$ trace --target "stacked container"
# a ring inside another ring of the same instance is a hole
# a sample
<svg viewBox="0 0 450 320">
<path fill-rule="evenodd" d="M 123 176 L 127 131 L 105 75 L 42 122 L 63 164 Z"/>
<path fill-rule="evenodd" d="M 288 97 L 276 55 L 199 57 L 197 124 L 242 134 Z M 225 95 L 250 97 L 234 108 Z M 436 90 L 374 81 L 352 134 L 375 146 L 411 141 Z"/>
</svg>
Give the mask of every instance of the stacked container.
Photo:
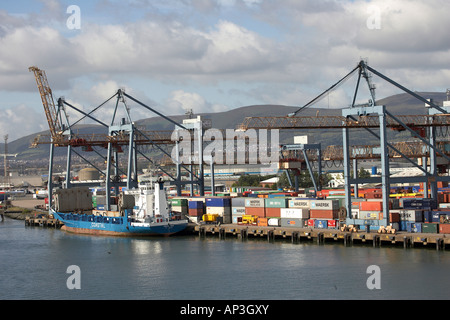
<svg viewBox="0 0 450 320">
<path fill-rule="evenodd" d="M 192 200 L 188 201 L 188 207 L 189 219 L 193 221 L 198 222 L 202 220 L 202 217 L 205 212 L 204 206 L 204 202 L 200 200 Z"/>
<path fill-rule="evenodd" d="M 265 199 L 263 198 L 247 198 L 245 201 L 245 214 L 247 215 L 251 215 L 261 217 L 266 217 L 265 210 Z"/>
<path fill-rule="evenodd" d="M 248 198 L 242 197 L 231 198 L 231 209 L 232 223 L 237 224 L 240 217 L 241 218 L 244 214 L 245 216 L 245 200 Z"/>
<path fill-rule="evenodd" d="M 382 201 L 362 201 L 358 203 L 359 207 L 358 215 L 358 219 L 371 220 L 381 220 L 383 217 L 383 205 Z"/>
<path fill-rule="evenodd" d="M 339 214 L 339 200 L 335 199 L 331 199 L 329 200 L 311 200 L 310 205 L 310 219 L 337 219 Z"/>
<path fill-rule="evenodd" d="M 305 208 L 281 208 L 280 211 L 280 222 L 281 226 L 288 227 L 305 227 L 306 225 L 306 221 L 308 220 L 309 216 L 309 209 Z"/>
<path fill-rule="evenodd" d="M 269 198 L 265 199 L 265 216 L 270 218 L 275 217 L 280 217 L 280 210 L 287 207 L 287 199 L 283 197 L 281 198 Z"/>
<path fill-rule="evenodd" d="M 206 198 L 205 204 L 206 208 L 206 214 L 211 215 L 218 215 L 221 219 L 223 223 L 231 223 L 231 198 L 227 197 L 214 197 L 210 198 Z"/>
<path fill-rule="evenodd" d="M 172 204 L 171 205 L 172 211 L 178 213 L 182 215 L 187 215 L 188 213 L 188 200 L 185 198 L 173 198 L 168 201 Z"/>
</svg>

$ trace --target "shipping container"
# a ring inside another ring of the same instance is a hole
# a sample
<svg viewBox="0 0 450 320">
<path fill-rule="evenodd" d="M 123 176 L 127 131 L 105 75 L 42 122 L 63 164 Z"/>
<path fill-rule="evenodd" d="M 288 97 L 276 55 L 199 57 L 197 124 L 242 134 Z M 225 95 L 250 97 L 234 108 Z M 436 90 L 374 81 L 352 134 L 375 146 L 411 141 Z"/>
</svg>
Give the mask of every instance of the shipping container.
<svg viewBox="0 0 450 320">
<path fill-rule="evenodd" d="M 439 224 L 437 223 L 423 223 L 422 226 L 422 232 L 425 233 L 438 233 L 439 231 Z"/>
<path fill-rule="evenodd" d="M 400 220 L 400 213 L 396 211 L 390 211 L 389 214 L 389 221 L 392 223 L 398 223 Z"/>
<path fill-rule="evenodd" d="M 326 229 L 328 225 L 328 220 L 316 219 L 315 222 L 314 226 L 315 228 Z"/>
<path fill-rule="evenodd" d="M 261 218 L 258 218 L 257 222 L 257 226 L 268 226 L 268 220 L 269 219 L 265 218 L 259 217 Z"/>
<path fill-rule="evenodd" d="M 230 207 L 231 205 L 231 198 L 221 198 L 217 197 L 219 198 L 206 198 L 206 203 L 205 201 L 206 206 L 211 207 Z"/>
<path fill-rule="evenodd" d="M 265 216 L 268 217 L 280 217 L 280 212 L 281 208 L 277 208 L 267 207 L 265 209 Z"/>
<path fill-rule="evenodd" d="M 221 207 L 207 206 L 206 209 L 206 213 L 209 214 L 218 214 L 219 216 L 223 216 L 227 215 L 230 216 L 231 214 L 231 208 L 229 207 Z"/>
<path fill-rule="evenodd" d="M 184 198 L 171 198 L 173 199 L 169 199 L 169 204 L 170 202 L 172 206 L 179 207 L 188 206 L 188 200 Z"/>
<path fill-rule="evenodd" d="M 245 207 L 245 214 L 248 215 L 254 215 L 260 217 L 265 217 L 265 208 L 263 207 Z"/>
<path fill-rule="evenodd" d="M 232 215 L 232 222 L 233 224 L 237 224 L 242 222 L 242 215 Z"/>
<path fill-rule="evenodd" d="M 280 217 L 285 218 L 291 218 L 308 219 L 309 217 L 309 209 L 295 208 L 283 208 L 281 209 L 280 210 Z"/>
<path fill-rule="evenodd" d="M 437 201 L 433 199 L 423 198 L 403 198 L 399 200 L 401 204 L 404 209 L 412 209 L 429 210 L 436 209 L 437 207 Z"/>
<path fill-rule="evenodd" d="M 280 219 L 278 218 L 268 218 L 268 226 L 280 226 Z"/>
<path fill-rule="evenodd" d="M 265 199 L 265 207 L 268 208 L 286 208 L 287 206 L 287 199 L 283 198 L 269 198 Z"/>
<path fill-rule="evenodd" d="M 340 208 L 339 201 L 340 200 L 334 199 L 330 200 L 311 200 L 310 204 L 310 208 L 316 210 L 331 210 L 338 209 Z"/>
<path fill-rule="evenodd" d="M 322 210 L 324 209 L 317 210 L 311 209 L 309 213 L 310 213 L 310 218 L 315 219 L 338 219 L 339 217 L 339 210 L 335 209 L 336 210 Z"/>
<path fill-rule="evenodd" d="M 406 226 L 407 230 L 405 231 L 409 232 L 416 233 L 421 233 L 422 231 L 422 223 L 417 222 L 413 222 L 407 221 Z"/>
<path fill-rule="evenodd" d="M 306 219 L 287 218 L 279 218 L 281 227 L 291 227 L 302 228 L 306 226 Z"/>
<path fill-rule="evenodd" d="M 187 214 L 188 212 L 188 207 L 186 206 L 172 206 L 171 208 L 173 212 L 177 212 Z"/>
<path fill-rule="evenodd" d="M 334 219 L 330 220 L 327 220 L 327 228 L 330 229 L 335 229 L 339 227 L 339 220 L 335 220 Z"/>
<path fill-rule="evenodd" d="M 188 208 L 191 209 L 203 209 L 204 206 L 204 202 L 202 201 L 189 201 L 188 204 Z"/>
<path fill-rule="evenodd" d="M 439 233 L 445 234 L 449 234 L 450 232 L 450 224 L 439 224 Z"/>
<path fill-rule="evenodd" d="M 245 200 L 248 198 L 244 197 L 234 197 L 236 198 L 231 198 L 231 206 L 234 207 L 245 207 Z"/>
<path fill-rule="evenodd" d="M 359 209 L 363 211 L 383 211 L 383 203 L 380 201 L 362 201 L 364 202 L 359 202 Z"/>
<path fill-rule="evenodd" d="M 310 207 L 310 200 L 302 199 L 291 199 L 289 200 L 288 201 L 288 207 L 291 208 L 302 208 L 309 209 Z"/>
<path fill-rule="evenodd" d="M 265 200 L 262 198 L 247 198 L 245 201 L 245 207 L 262 208 L 266 207 L 265 206 Z"/>
<path fill-rule="evenodd" d="M 245 207 L 232 207 L 232 214 L 235 215 L 241 215 L 245 214 Z"/>
<path fill-rule="evenodd" d="M 381 220 L 383 217 L 383 212 L 375 211 L 367 211 L 359 210 L 359 212 L 358 219 L 369 220 Z"/>
<path fill-rule="evenodd" d="M 314 227 L 315 223 L 315 220 L 313 219 L 308 219 L 307 222 L 307 226 L 310 227 Z"/>
<path fill-rule="evenodd" d="M 203 208 L 199 208 L 197 209 L 188 209 L 188 215 L 193 217 L 197 217 L 199 216 L 201 217 L 205 212 Z"/>
<path fill-rule="evenodd" d="M 400 221 L 405 220 L 403 221 L 419 222 L 423 222 L 423 211 L 421 210 L 399 210 L 399 215 Z"/>
</svg>

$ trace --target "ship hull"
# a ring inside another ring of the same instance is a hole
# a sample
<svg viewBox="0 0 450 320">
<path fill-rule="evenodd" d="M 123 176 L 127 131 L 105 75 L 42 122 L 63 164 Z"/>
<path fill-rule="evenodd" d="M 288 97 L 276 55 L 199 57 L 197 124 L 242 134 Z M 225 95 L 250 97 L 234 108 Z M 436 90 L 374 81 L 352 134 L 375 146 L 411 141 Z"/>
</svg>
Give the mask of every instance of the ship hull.
<svg viewBox="0 0 450 320">
<path fill-rule="evenodd" d="M 183 231 L 187 226 L 189 222 L 182 220 L 176 220 L 168 222 L 152 223 L 138 223 L 127 221 L 126 217 L 110 217 L 87 215 L 83 215 L 68 213 L 60 213 L 53 211 L 54 217 L 64 223 L 64 226 L 60 229 L 73 233 L 91 235 L 116 236 L 134 237 L 137 236 L 169 236 Z"/>
</svg>

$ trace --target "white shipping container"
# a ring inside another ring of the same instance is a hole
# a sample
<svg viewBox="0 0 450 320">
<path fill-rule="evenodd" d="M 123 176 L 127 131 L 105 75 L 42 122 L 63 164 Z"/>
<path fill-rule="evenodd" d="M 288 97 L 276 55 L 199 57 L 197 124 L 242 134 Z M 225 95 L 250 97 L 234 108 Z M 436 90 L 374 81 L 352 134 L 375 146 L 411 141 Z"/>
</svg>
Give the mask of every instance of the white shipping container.
<svg viewBox="0 0 450 320">
<path fill-rule="evenodd" d="M 351 217 L 352 219 L 356 219 L 359 218 L 359 210 L 360 212 L 359 208 L 353 208 L 352 206 L 351 213 Z"/>
<path fill-rule="evenodd" d="M 234 215 L 238 214 L 242 215 L 245 214 L 245 207 L 232 207 L 232 214 Z"/>
<path fill-rule="evenodd" d="M 249 198 L 245 199 L 245 207 L 265 207 L 265 199 L 263 198 Z"/>
<path fill-rule="evenodd" d="M 292 218 L 305 219 L 309 218 L 309 209 L 295 208 L 281 208 L 280 211 L 280 217 L 283 218 Z"/>
<path fill-rule="evenodd" d="M 182 206 L 172 206 L 171 208 L 173 212 L 177 212 L 187 214 L 188 212 L 188 207 Z"/>
<path fill-rule="evenodd" d="M 399 210 L 399 212 L 400 220 L 404 221 L 419 222 L 423 222 L 423 210 Z"/>
<path fill-rule="evenodd" d="M 241 197 L 237 197 L 235 198 L 231 198 L 231 206 L 234 207 L 245 207 L 245 202 L 248 198 Z"/>
<path fill-rule="evenodd" d="M 316 210 L 328 210 L 339 209 L 340 204 L 339 199 L 331 199 L 329 200 L 311 200 L 310 204 L 310 208 Z"/>
<path fill-rule="evenodd" d="M 268 226 L 280 226 L 280 219 L 276 218 L 269 218 L 268 221 Z"/>
<path fill-rule="evenodd" d="M 305 208 L 309 209 L 310 207 L 310 200 L 303 200 L 297 199 L 293 199 L 288 201 L 288 207 L 291 208 Z"/>
<path fill-rule="evenodd" d="M 230 216 L 231 214 L 231 208 L 229 207 L 208 207 L 210 206 L 206 207 L 206 214 L 217 214 L 220 216 Z"/>
</svg>

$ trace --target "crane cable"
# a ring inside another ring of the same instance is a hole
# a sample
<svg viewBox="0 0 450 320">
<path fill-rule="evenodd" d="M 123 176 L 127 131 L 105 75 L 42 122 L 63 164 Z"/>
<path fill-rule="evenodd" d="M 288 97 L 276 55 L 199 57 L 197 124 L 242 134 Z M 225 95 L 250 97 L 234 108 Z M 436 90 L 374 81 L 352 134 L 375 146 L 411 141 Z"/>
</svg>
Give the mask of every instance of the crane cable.
<svg viewBox="0 0 450 320">
<path fill-rule="evenodd" d="M 360 69 L 359 63 L 356 67 L 341 79 L 319 95 L 315 98 L 296 111 L 287 115 L 290 117 L 294 116 L 299 112 L 306 108 L 312 104 L 318 101 L 329 92 L 337 87 L 347 80 L 356 70 Z"/>
</svg>

